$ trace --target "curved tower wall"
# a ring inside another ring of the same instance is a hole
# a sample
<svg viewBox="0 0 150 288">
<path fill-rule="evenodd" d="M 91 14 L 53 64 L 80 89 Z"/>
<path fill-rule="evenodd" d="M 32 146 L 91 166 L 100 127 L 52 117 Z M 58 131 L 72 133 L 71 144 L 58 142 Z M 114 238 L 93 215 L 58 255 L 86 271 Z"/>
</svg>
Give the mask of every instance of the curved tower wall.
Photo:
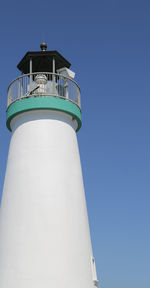
<svg viewBox="0 0 150 288">
<path fill-rule="evenodd" d="M 71 115 L 59 111 L 41 110 L 25 112 L 15 116 L 11 121 L 12 137 L 11 139 L 2 200 L 0 212 L 0 288 L 47 288 L 51 287 L 56 288 L 92 288 L 95 284 L 94 280 L 96 271 L 93 268 L 92 252 L 87 212 L 84 191 L 81 167 L 76 133 L 77 125 L 77 121 L 73 119 Z"/>
</svg>

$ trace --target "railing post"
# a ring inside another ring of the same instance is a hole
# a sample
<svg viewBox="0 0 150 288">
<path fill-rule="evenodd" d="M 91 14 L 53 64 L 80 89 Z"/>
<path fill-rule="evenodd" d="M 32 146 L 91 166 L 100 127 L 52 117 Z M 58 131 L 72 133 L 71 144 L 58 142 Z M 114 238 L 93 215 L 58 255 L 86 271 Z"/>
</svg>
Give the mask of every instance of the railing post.
<svg viewBox="0 0 150 288">
<path fill-rule="evenodd" d="M 80 89 L 78 87 L 78 105 L 81 109 L 81 104 L 80 93 Z"/>
<path fill-rule="evenodd" d="M 10 104 L 10 86 L 8 89 L 8 95 L 7 104 L 7 108 Z"/>
<path fill-rule="evenodd" d="M 30 88 L 31 90 L 32 77 L 32 58 L 30 56 Z"/>
<path fill-rule="evenodd" d="M 18 79 L 17 83 L 18 81 L 18 94 L 17 98 L 20 98 L 20 80 L 22 79 Z"/>
<path fill-rule="evenodd" d="M 53 74 L 52 78 L 53 86 L 53 94 L 55 94 L 55 87 L 56 79 L 54 73 L 55 75 L 55 59 L 53 56 Z"/>
<path fill-rule="evenodd" d="M 23 95 L 23 74 L 22 72 L 21 85 L 21 98 Z"/>
<path fill-rule="evenodd" d="M 68 90 L 68 79 L 65 79 L 64 82 L 65 82 L 64 86 L 65 90 L 65 95 L 64 95 L 66 99 L 69 99 Z"/>
</svg>

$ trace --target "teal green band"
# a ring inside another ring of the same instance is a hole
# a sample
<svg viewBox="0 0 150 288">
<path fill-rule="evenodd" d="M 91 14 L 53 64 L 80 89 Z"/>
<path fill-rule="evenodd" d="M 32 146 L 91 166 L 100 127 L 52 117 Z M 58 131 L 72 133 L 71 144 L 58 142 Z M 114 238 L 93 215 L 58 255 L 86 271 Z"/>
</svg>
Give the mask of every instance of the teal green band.
<svg viewBox="0 0 150 288">
<path fill-rule="evenodd" d="M 79 107 L 74 103 L 68 100 L 62 98 L 54 97 L 50 97 L 43 96 L 45 97 L 39 96 L 41 97 L 33 97 L 25 98 L 18 100 L 10 105 L 7 110 L 7 117 L 6 124 L 7 128 L 11 131 L 10 123 L 13 118 L 17 115 L 24 112 L 34 110 L 41 110 L 45 109 L 50 110 L 54 110 L 61 111 L 73 116 L 77 121 L 78 124 L 77 131 L 79 130 L 82 124 L 81 119 L 81 112 Z"/>
</svg>

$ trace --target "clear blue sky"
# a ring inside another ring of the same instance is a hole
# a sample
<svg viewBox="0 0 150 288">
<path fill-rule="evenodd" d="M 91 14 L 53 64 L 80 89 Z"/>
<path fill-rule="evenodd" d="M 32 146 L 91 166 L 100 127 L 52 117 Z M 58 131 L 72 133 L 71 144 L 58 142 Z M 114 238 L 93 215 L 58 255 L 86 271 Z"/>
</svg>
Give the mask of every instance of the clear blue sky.
<svg viewBox="0 0 150 288">
<path fill-rule="evenodd" d="M 150 42 L 150 1 L 142 0 L 100 0 L 94 1 L 76 0 L 50 1 L 46 0 L 14 1 L 4 0 L 0 10 L 0 37 L 1 41 L 0 58 L 1 73 L 0 86 L 0 166 L 0 193 L 2 188 L 5 171 L 10 135 L 5 126 L 5 117 L 7 93 L 7 87 L 10 81 L 19 75 L 16 66 L 20 60 L 28 50 L 38 50 L 41 41 L 46 40 L 49 50 L 57 50 L 72 63 L 72 68 L 76 73 L 76 80 L 81 88 L 83 125 L 78 135 L 85 187 L 93 247 L 96 262 L 100 288 L 150 288 L 150 174 Z"/>
</svg>

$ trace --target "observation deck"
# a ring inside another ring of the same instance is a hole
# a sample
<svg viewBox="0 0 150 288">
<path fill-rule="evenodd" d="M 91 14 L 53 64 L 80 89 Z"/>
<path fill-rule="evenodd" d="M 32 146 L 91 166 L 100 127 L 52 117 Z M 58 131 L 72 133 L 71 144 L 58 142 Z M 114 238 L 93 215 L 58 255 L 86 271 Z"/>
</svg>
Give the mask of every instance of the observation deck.
<svg viewBox="0 0 150 288">
<path fill-rule="evenodd" d="M 12 118 L 18 114 L 31 110 L 43 109 L 58 110 L 67 113 L 71 115 L 77 120 L 78 126 L 77 131 L 81 126 L 81 111 L 80 92 L 80 88 L 76 82 L 72 78 L 55 73 L 47 72 L 38 72 L 32 73 L 25 74 L 17 78 L 11 82 L 8 88 L 7 116 L 7 126 L 10 131 L 11 129 L 10 123 Z"/>
</svg>

